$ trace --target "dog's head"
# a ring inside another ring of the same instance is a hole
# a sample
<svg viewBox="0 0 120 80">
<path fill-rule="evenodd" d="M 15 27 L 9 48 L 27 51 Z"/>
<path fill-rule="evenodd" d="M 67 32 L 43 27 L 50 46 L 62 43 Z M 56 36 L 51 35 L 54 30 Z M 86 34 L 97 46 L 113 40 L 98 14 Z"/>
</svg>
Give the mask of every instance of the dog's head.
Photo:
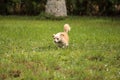
<svg viewBox="0 0 120 80">
<path fill-rule="evenodd" d="M 62 38 L 63 34 L 59 33 L 55 34 L 53 34 L 53 38 L 55 43 L 59 43 L 62 42 Z"/>
</svg>

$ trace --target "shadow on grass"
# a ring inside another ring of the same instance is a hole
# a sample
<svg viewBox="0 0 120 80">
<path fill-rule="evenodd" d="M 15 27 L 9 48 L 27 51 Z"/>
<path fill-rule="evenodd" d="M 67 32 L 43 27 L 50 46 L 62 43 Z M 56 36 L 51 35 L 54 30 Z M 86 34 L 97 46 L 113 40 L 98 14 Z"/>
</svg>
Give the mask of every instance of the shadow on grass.
<svg viewBox="0 0 120 80">
<path fill-rule="evenodd" d="M 59 49 L 55 46 L 49 46 L 51 45 L 47 46 L 40 46 L 32 49 L 32 51 L 39 52 L 43 52 L 48 51 L 55 50 Z"/>
</svg>

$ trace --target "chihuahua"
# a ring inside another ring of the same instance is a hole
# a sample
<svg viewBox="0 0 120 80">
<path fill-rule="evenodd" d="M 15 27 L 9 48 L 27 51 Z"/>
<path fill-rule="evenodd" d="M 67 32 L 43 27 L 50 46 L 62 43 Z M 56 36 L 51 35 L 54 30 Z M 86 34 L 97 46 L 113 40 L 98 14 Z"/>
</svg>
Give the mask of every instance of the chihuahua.
<svg viewBox="0 0 120 80">
<path fill-rule="evenodd" d="M 69 39 L 68 32 L 70 31 L 70 27 L 69 24 L 65 24 L 64 27 L 64 32 L 60 32 L 56 34 L 53 34 L 54 43 L 57 44 L 58 47 L 63 48 L 68 46 L 69 44 Z"/>
</svg>

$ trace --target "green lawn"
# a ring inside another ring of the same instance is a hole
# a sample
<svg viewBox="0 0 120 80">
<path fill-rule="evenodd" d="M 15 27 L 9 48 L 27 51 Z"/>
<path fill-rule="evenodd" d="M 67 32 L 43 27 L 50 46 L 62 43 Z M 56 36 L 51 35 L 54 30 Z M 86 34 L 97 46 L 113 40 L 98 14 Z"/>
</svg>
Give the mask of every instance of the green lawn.
<svg viewBox="0 0 120 80">
<path fill-rule="evenodd" d="M 116 18 L 100 17 L 68 17 L 67 19 L 63 20 L 55 21 L 57 20 L 41 20 L 35 17 L 31 17 L 23 16 L 25 17 L 15 16 L 0 16 L 0 80 L 119 80 L 120 78 L 120 19 Z M 64 49 L 58 48 L 56 46 L 53 42 L 52 36 L 53 34 L 63 30 L 63 26 L 65 23 L 69 23 L 71 27 L 71 30 L 69 34 L 70 38 L 70 43 L 69 47 Z"/>
</svg>

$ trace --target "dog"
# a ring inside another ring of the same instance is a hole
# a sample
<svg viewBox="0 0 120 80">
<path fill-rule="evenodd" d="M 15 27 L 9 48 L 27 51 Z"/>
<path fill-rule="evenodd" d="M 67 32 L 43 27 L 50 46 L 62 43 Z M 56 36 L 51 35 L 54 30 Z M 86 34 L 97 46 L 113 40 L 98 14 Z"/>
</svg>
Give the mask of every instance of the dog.
<svg viewBox="0 0 120 80">
<path fill-rule="evenodd" d="M 64 32 L 60 32 L 56 34 L 53 34 L 54 43 L 58 46 L 58 47 L 63 48 L 67 47 L 69 44 L 69 38 L 68 33 L 71 29 L 69 25 L 70 24 L 65 24 L 64 27 Z"/>
</svg>

